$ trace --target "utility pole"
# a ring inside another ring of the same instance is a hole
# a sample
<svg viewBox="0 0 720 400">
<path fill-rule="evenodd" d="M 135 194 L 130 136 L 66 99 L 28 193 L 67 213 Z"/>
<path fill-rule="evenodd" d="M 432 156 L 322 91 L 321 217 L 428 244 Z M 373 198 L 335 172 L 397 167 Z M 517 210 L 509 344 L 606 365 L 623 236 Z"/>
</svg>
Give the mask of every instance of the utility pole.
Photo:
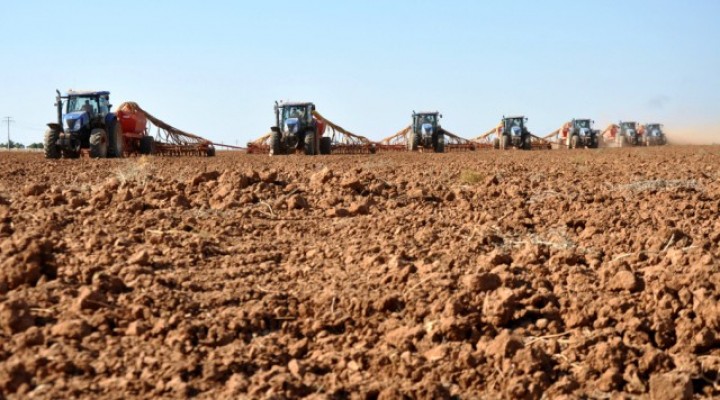
<svg viewBox="0 0 720 400">
<path fill-rule="evenodd" d="M 15 122 L 14 121 L 11 116 L 10 118 L 9 116 L 3 118 L 7 124 L 7 147 L 9 151 L 11 149 L 10 134 L 10 124 Z"/>
</svg>

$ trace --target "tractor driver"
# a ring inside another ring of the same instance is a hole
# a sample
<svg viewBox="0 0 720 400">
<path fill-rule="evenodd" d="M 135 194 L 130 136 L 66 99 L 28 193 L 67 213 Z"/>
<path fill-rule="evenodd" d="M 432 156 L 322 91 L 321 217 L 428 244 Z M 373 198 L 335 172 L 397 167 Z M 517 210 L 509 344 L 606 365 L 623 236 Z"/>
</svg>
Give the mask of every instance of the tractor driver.
<svg viewBox="0 0 720 400">
<path fill-rule="evenodd" d="M 93 114 L 93 108 L 91 104 L 90 105 L 89 100 L 85 100 L 85 102 L 81 108 L 81 110 L 87 112 L 89 116 L 92 116 Z"/>
</svg>

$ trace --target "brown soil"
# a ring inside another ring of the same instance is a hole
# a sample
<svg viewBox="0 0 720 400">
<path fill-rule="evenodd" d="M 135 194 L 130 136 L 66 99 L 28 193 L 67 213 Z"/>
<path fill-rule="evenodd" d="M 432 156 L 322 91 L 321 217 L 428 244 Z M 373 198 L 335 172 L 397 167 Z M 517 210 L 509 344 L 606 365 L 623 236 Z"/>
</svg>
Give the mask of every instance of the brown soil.
<svg viewBox="0 0 720 400">
<path fill-rule="evenodd" d="M 29 153 L 0 155 L 0 398 L 68 398 L 197 397 L 426 398 L 683 398 L 720 396 L 720 147 L 660 147 L 593 151 L 493 152 L 356 156 L 276 157 L 221 154 L 215 158 L 137 158 L 125 160 L 45 160 Z"/>
</svg>

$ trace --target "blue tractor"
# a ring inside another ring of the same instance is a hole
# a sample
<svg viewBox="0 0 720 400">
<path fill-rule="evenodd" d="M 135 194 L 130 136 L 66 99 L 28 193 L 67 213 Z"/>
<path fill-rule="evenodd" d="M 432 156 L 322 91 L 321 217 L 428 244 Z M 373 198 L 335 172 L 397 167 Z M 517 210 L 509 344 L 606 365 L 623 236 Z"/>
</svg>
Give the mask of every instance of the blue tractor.
<svg viewBox="0 0 720 400">
<path fill-rule="evenodd" d="M 59 91 L 56 91 L 57 122 L 47 124 L 49 128 L 45 134 L 44 143 L 45 157 L 50 159 L 67 158 L 78 158 L 86 149 L 92 158 L 123 157 L 123 138 L 122 129 L 115 114 L 110 111 L 112 106 L 109 102 L 109 91 L 75 91 L 69 90 L 66 96 L 62 96 Z"/>
<path fill-rule="evenodd" d="M 430 112 L 417 112 L 413 111 L 412 118 L 412 125 L 408 135 L 407 146 L 409 151 L 415 151 L 421 148 L 431 149 L 438 153 L 444 153 L 445 143 L 444 132 L 439 122 L 443 115 L 436 111 Z"/>
</svg>

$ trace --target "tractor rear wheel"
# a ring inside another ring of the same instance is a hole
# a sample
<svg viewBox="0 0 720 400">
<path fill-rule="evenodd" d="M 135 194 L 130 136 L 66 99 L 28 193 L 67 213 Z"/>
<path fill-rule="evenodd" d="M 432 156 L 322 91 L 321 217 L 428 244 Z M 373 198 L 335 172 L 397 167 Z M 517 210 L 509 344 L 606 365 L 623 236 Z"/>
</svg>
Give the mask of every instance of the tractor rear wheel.
<svg viewBox="0 0 720 400">
<path fill-rule="evenodd" d="M 576 134 L 571 137 L 569 149 L 577 149 L 578 147 L 579 138 Z"/>
<path fill-rule="evenodd" d="M 271 134 L 270 144 L 271 149 L 270 150 L 270 155 L 278 155 L 283 154 L 283 149 L 282 136 L 281 132 L 277 131 L 273 131 Z"/>
<path fill-rule="evenodd" d="M 528 135 L 523 140 L 522 144 L 522 148 L 525 150 L 532 150 L 532 137 Z"/>
<path fill-rule="evenodd" d="M 108 152 L 109 156 L 117 158 L 122 158 L 124 155 L 124 141 L 122 128 L 119 122 L 120 121 L 116 121 L 114 126 L 109 136 L 108 141 L 109 143 L 108 148 Z"/>
<path fill-rule="evenodd" d="M 445 149 L 445 143 L 444 134 L 440 133 L 439 133 L 436 140 L 435 151 L 437 153 L 444 153 Z"/>
<path fill-rule="evenodd" d="M 209 157 L 213 157 L 216 155 L 216 151 L 215 147 L 211 145 L 212 146 L 209 146 L 206 152 L 206 156 Z"/>
<path fill-rule="evenodd" d="M 305 134 L 304 141 L 304 151 L 305 155 L 315 155 L 315 132 L 311 131 L 307 131 Z"/>
<path fill-rule="evenodd" d="M 321 137 L 320 140 L 320 154 L 323 155 L 327 155 L 331 154 L 332 140 L 332 138 L 328 137 Z"/>
<path fill-rule="evenodd" d="M 151 136 L 144 136 L 140 138 L 139 151 L 141 155 L 151 155 L 155 153 L 155 145 L 154 138 Z"/>
<path fill-rule="evenodd" d="M 108 137 L 106 132 L 102 129 L 93 129 L 90 136 L 89 143 L 89 154 L 91 158 L 107 158 L 108 152 Z"/>
<path fill-rule="evenodd" d="M 50 159 L 59 159 L 61 155 L 58 147 L 57 142 L 59 138 L 59 132 L 53 129 L 48 129 L 45 134 L 44 139 L 44 150 L 45 158 Z"/>
<path fill-rule="evenodd" d="M 418 148 L 420 144 L 421 138 L 419 133 L 417 133 L 410 131 L 407 143 L 408 151 L 416 151 Z"/>
<path fill-rule="evenodd" d="M 500 147 L 502 150 L 506 150 L 510 148 L 511 147 L 510 138 L 508 135 L 503 135 L 500 140 Z"/>
</svg>

